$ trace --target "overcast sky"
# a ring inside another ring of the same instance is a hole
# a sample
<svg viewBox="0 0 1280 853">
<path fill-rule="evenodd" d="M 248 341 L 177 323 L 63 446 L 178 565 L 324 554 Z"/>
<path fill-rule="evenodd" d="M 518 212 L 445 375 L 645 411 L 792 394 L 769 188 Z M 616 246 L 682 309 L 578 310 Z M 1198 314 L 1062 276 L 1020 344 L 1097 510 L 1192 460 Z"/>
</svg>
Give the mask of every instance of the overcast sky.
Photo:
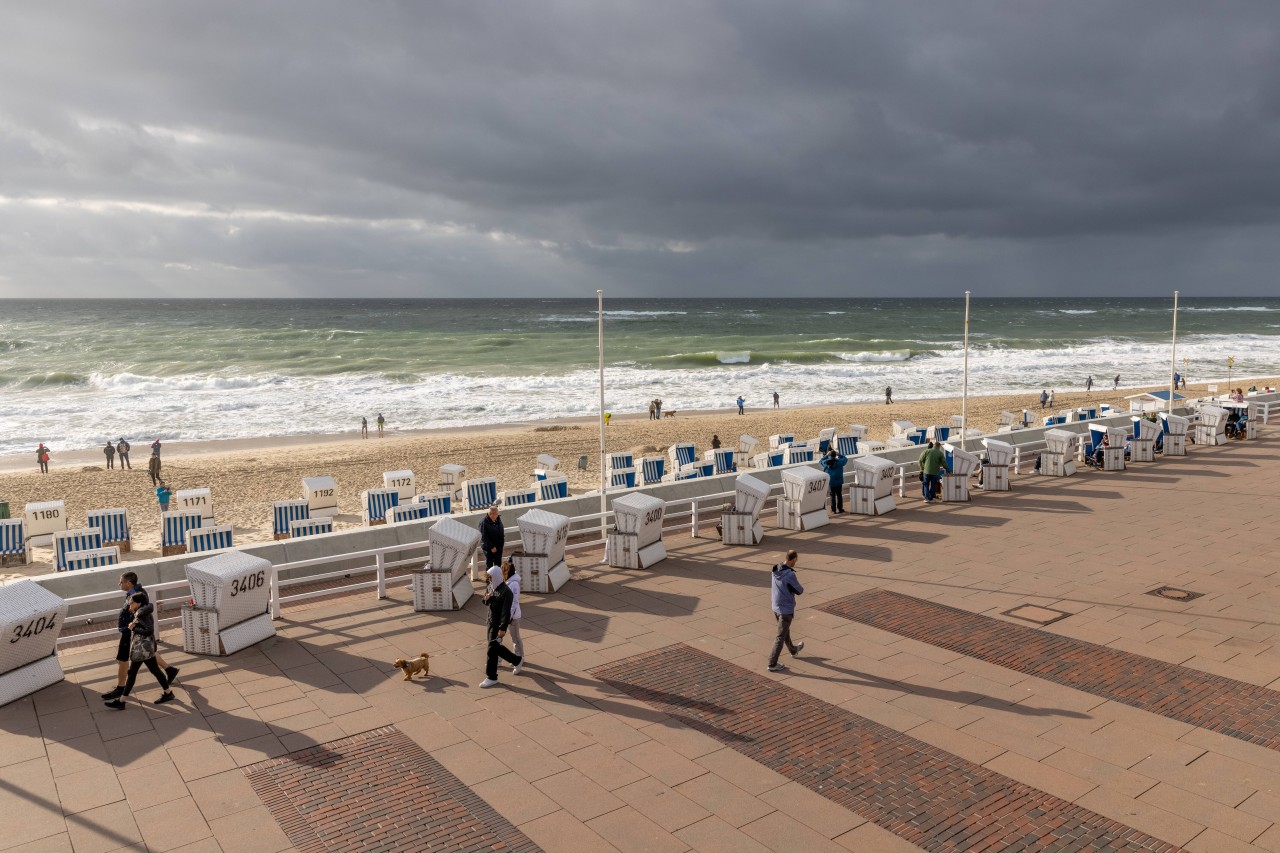
<svg viewBox="0 0 1280 853">
<path fill-rule="evenodd" d="M 642 0 L 638 2 L 60 2 L 7 3 L 0 26 L 0 296 L 371 296 L 592 295 L 836 295 L 1128 295 L 1276 295 L 1280 255 L 1280 6 L 1263 2 L 915 2 Z"/>
</svg>

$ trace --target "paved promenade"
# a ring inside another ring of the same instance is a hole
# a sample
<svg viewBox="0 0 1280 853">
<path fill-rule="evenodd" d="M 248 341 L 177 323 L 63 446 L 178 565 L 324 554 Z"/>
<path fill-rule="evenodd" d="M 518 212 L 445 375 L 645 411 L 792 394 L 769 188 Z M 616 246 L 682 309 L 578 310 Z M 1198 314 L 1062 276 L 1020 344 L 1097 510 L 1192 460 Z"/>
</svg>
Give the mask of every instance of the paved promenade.
<svg viewBox="0 0 1280 853">
<path fill-rule="evenodd" d="M 1012 493 L 975 493 L 969 505 L 925 505 L 913 494 L 887 517 L 836 516 L 833 525 L 807 533 L 767 530 L 763 547 L 735 548 L 685 534 L 668 536 L 669 559 L 648 571 L 607 570 L 590 554 L 573 557 L 574 581 L 556 596 L 523 595 L 526 672 L 482 691 L 484 614 L 478 597 L 457 614 L 415 614 L 400 582 L 385 602 L 363 594 L 286 610 L 277 638 L 226 659 L 196 659 L 172 647 L 161 651 L 181 672 L 173 705 L 153 706 L 159 691 L 144 670 L 127 711 L 106 711 L 98 695 L 114 685 L 113 647 L 75 648 L 63 656 L 68 681 L 0 710 L 0 851 L 314 851 L 338 850 L 686 851 L 1111 850 L 1280 851 L 1280 438 L 1269 436 L 1110 473 L 1086 470 L 1069 480 L 1016 476 Z M 807 645 L 784 673 L 764 671 L 773 632 L 767 573 L 788 546 L 798 549 L 802 595 L 792 634 Z M 390 661 L 430 652 L 432 677 L 405 683 Z"/>
</svg>

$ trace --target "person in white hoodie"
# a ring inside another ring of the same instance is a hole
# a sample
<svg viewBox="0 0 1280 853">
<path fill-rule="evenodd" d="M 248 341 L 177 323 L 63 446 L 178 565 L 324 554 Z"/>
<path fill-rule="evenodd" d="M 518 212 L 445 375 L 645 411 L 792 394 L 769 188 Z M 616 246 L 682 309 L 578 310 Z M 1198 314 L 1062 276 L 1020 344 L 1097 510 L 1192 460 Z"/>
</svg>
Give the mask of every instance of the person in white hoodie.
<svg viewBox="0 0 1280 853">
<path fill-rule="evenodd" d="M 506 648 L 502 642 L 511 621 L 511 592 L 504 581 L 502 568 L 496 565 L 489 568 L 489 588 L 483 600 L 489 609 L 487 631 L 486 678 L 480 684 L 480 688 L 491 688 L 498 685 L 498 662 L 499 658 L 513 664 L 513 674 L 520 675 L 523 660 Z"/>
<path fill-rule="evenodd" d="M 522 615 L 520 603 L 521 583 L 522 578 L 517 569 L 512 558 L 508 557 L 503 566 L 503 571 L 505 582 L 512 594 L 511 612 L 508 633 L 511 638 L 514 653 L 523 660 L 524 650 L 520 628 Z"/>
</svg>

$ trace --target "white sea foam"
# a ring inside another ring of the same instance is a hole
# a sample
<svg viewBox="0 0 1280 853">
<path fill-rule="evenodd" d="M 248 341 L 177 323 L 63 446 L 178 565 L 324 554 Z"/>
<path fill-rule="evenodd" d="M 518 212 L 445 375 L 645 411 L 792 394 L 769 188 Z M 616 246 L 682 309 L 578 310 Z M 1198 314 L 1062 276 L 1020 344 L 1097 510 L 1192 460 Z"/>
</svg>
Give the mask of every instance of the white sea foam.
<svg viewBox="0 0 1280 853">
<path fill-rule="evenodd" d="M 747 351 L 739 352 L 720 352 L 716 353 L 716 360 L 722 364 L 746 364 L 751 362 L 751 353 Z"/>
<path fill-rule="evenodd" d="M 911 350 L 891 350 L 878 352 L 838 353 L 839 358 L 847 362 L 862 363 L 905 362 L 911 358 Z"/>
</svg>

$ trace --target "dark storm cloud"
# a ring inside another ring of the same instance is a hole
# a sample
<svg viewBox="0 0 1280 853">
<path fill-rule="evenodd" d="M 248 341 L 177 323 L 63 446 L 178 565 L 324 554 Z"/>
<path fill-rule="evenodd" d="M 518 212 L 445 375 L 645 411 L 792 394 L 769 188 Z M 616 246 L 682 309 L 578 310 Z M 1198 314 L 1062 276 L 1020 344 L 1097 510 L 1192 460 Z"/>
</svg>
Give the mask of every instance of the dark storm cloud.
<svg viewBox="0 0 1280 853">
<path fill-rule="evenodd" d="M 969 287 L 988 293 L 1167 292 L 1269 292 L 1280 212 L 1280 18 L 1267 3 L 845 3 L 312 3 L 44 4 L 7 9 L 0 48 L 0 294 L 83 294 L 130 287 L 156 293 L 315 294 L 581 293 L 602 286 L 616 294 L 939 293 Z"/>
</svg>

